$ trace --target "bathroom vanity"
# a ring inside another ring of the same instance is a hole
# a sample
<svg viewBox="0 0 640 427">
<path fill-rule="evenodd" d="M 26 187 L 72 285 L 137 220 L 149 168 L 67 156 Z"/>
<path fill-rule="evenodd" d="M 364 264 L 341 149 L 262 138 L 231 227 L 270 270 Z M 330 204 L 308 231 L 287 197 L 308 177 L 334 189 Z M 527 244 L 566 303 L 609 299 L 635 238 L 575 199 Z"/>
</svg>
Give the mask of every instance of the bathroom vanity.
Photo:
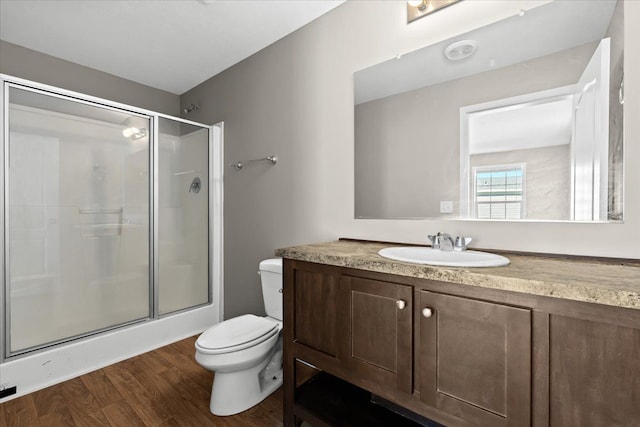
<svg viewBox="0 0 640 427">
<path fill-rule="evenodd" d="M 281 249 L 275 253 L 284 258 L 284 426 L 293 426 L 304 420 L 315 426 L 330 425 L 431 425 L 429 420 L 448 426 L 633 426 L 640 421 L 640 261 L 549 256 L 509 253 L 510 265 L 496 268 L 459 268 L 409 264 L 379 257 L 378 251 L 392 244 L 345 240 Z M 305 382 L 301 376 L 309 364 L 321 372 Z"/>
</svg>

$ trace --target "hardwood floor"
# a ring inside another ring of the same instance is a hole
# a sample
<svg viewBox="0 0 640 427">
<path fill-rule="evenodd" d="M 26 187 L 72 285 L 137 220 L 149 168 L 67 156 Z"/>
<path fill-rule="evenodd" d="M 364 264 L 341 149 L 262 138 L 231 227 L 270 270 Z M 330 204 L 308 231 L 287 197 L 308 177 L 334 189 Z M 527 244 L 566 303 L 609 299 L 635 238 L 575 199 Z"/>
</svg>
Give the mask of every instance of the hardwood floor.
<svg viewBox="0 0 640 427">
<path fill-rule="evenodd" d="M 282 426 L 282 389 L 278 390 L 260 404 L 238 415 L 227 417 L 216 417 L 209 412 L 209 403 L 213 374 L 198 365 L 194 358 L 194 344 L 197 337 L 192 337 L 13 400 L 0 404 L 0 426 L 14 427 L 97 426 L 129 427 L 138 426 L 179 426 L 266 427 Z"/>
</svg>

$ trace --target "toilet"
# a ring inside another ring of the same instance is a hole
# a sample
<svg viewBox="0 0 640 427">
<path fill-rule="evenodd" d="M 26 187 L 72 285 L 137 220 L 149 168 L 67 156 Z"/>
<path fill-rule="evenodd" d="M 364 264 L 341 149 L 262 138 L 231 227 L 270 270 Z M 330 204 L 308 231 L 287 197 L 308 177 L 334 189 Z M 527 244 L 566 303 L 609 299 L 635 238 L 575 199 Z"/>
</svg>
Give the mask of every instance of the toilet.
<svg viewBox="0 0 640 427">
<path fill-rule="evenodd" d="M 195 356 L 197 362 L 205 368 L 215 372 L 210 403 L 210 410 L 213 414 L 221 416 L 233 415 L 251 408 L 266 398 L 282 384 L 282 259 L 275 258 L 262 261 L 259 266 L 264 303 L 267 316 L 261 317 L 249 314 L 226 320 L 213 326 L 202 333 L 197 340 Z"/>
</svg>

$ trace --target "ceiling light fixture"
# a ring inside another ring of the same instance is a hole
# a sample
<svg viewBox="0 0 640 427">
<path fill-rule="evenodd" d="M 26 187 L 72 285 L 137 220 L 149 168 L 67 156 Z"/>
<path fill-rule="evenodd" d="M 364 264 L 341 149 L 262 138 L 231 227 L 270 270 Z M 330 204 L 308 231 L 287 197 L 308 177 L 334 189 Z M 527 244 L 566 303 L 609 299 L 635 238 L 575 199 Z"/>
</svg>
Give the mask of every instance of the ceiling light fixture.
<svg viewBox="0 0 640 427">
<path fill-rule="evenodd" d="M 413 0 L 411 1 L 407 1 L 408 5 L 416 8 L 420 11 L 424 11 L 425 10 L 427 6 L 428 0 Z"/>
<path fill-rule="evenodd" d="M 446 7 L 461 1 L 462 0 L 411 0 L 407 2 L 407 23 L 411 22 L 433 12 L 440 10 Z"/>
<path fill-rule="evenodd" d="M 143 128 L 144 129 L 140 129 L 135 127 L 128 127 L 123 130 L 122 133 L 125 138 L 129 138 L 132 140 L 137 140 L 143 138 L 148 135 L 147 134 L 147 130 Z"/>
</svg>

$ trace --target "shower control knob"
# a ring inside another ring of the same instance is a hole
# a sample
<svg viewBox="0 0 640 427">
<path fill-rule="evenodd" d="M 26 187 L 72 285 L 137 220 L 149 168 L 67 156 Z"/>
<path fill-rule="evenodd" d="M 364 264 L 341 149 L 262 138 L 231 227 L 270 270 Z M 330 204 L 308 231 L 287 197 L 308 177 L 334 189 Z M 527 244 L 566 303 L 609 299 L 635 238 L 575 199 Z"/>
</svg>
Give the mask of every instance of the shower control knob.
<svg viewBox="0 0 640 427">
<path fill-rule="evenodd" d="M 433 310 L 430 308 L 424 308 L 422 311 L 422 316 L 426 318 L 428 318 L 432 317 L 433 313 Z"/>
<path fill-rule="evenodd" d="M 398 309 L 403 310 L 406 306 L 406 302 L 403 300 L 398 300 L 397 299 L 396 304 L 398 308 Z"/>
</svg>

